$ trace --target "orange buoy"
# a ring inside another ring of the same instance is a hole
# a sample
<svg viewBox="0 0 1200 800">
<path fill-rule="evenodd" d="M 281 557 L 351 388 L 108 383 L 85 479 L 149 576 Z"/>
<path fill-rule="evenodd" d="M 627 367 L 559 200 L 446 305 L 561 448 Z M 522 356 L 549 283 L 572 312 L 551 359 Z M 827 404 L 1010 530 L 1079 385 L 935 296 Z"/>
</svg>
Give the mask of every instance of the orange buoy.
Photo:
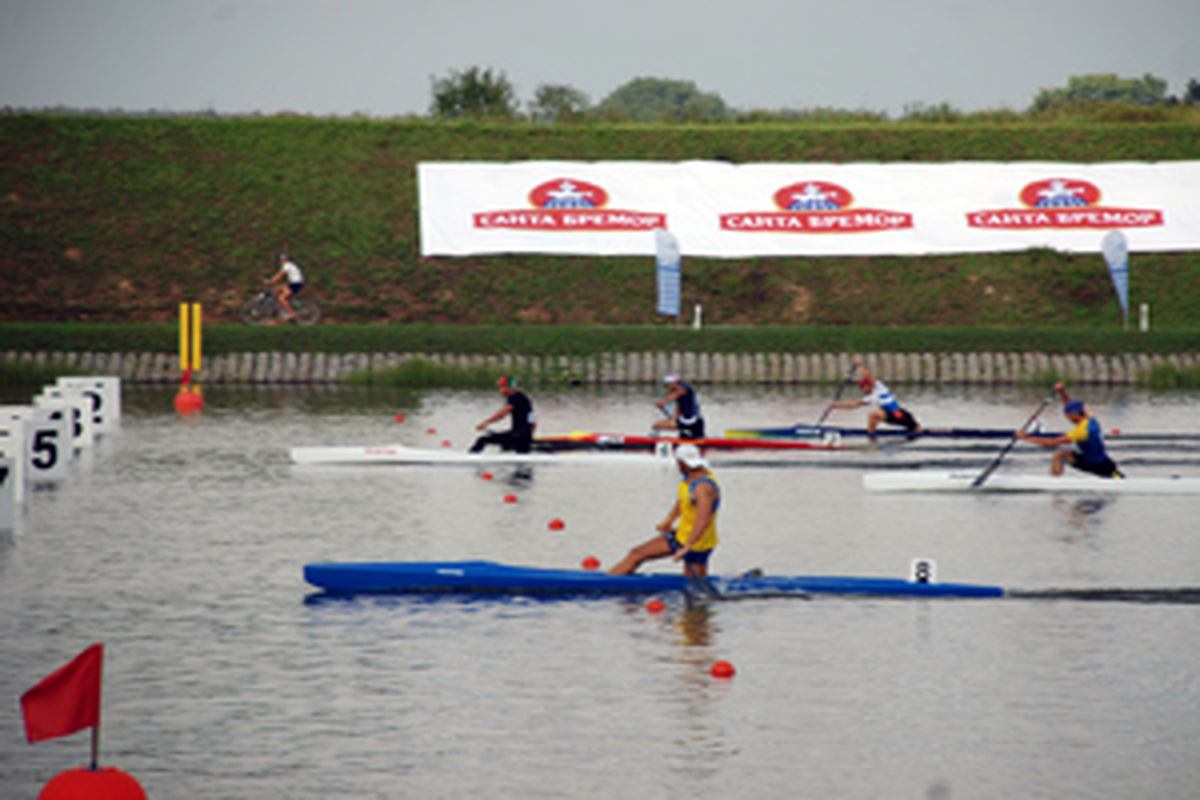
<svg viewBox="0 0 1200 800">
<path fill-rule="evenodd" d="M 713 677 L 721 679 L 726 679 L 731 678 L 735 675 L 736 671 L 733 665 L 729 662 L 721 659 L 713 664 L 710 671 Z"/>
<path fill-rule="evenodd" d="M 436 428 L 431 427 L 426 429 L 426 433 L 430 435 L 435 435 L 437 432 Z"/>
<path fill-rule="evenodd" d="M 197 392 L 182 390 L 174 397 L 174 405 L 177 412 L 182 415 L 188 415 L 202 410 L 204 403 L 203 396 Z"/>
<path fill-rule="evenodd" d="M 106 798 L 110 800 L 147 800 L 147 794 L 138 781 L 127 773 L 114 767 L 99 767 L 95 769 L 80 767 L 63 771 L 49 781 L 38 796 L 39 800 L 78 800 L 82 798 Z"/>
<path fill-rule="evenodd" d="M 584 570 L 594 570 L 598 569 L 600 565 L 600 561 L 594 556 L 589 555 L 582 560 L 581 565 Z"/>
<path fill-rule="evenodd" d="M 665 609 L 665 604 L 660 599 L 652 599 L 646 603 L 646 609 L 649 613 L 654 614 L 662 613 Z"/>
<path fill-rule="evenodd" d="M 450 440 L 443 440 L 440 445 L 444 448 L 448 448 L 452 446 Z"/>
<path fill-rule="evenodd" d="M 554 518 L 549 521 L 548 526 L 549 530 L 562 530 L 565 526 L 564 521 L 560 518 Z"/>
</svg>

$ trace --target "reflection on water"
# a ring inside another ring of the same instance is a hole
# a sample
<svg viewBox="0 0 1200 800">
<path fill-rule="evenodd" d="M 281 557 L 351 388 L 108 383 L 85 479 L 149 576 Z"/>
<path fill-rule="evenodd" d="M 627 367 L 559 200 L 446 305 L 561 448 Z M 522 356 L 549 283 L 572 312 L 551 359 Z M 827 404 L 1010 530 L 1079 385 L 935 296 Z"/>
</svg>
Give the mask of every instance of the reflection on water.
<svg viewBox="0 0 1200 800">
<path fill-rule="evenodd" d="M 950 602 L 833 598 L 807 602 L 671 597 L 664 615 L 648 614 L 643 599 L 321 595 L 301 580 L 302 566 L 316 561 L 481 559 L 573 568 L 589 553 L 611 563 L 650 534 L 677 482 L 670 473 L 553 466 L 497 471 L 489 482 L 473 467 L 309 469 L 288 462 L 287 448 L 301 445 L 470 443 L 475 422 L 495 409 L 495 392 L 403 392 L 300 387 L 206 388 L 206 412 L 193 418 L 176 418 L 168 388 L 126 392 L 123 428 L 59 486 L 34 492 L 16 531 L 0 538 L 0 696 L 14 698 L 92 641 L 106 642 L 104 759 L 137 776 L 153 797 L 741 797 L 749 791 L 761 797 L 1083 797 L 1188 796 L 1200 782 L 1195 750 L 1200 621 L 1189 598 L 1200 597 L 1193 499 L 1173 497 L 1072 498 L 1032 493 L 1007 496 L 865 494 L 860 475 L 884 456 L 846 452 L 836 468 L 754 462 L 718 467 L 725 501 L 714 575 L 761 565 L 769 574 L 905 575 L 914 555 L 936 557 L 940 578 L 1017 587 L 1015 599 Z M 647 390 L 533 392 L 544 430 L 644 431 L 654 412 Z M 29 748 L 12 704 L 0 710 L 0 797 L 33 797 L 51 776 L 79 759 L 78 736 Z M 828 398 L 826 390 L 705 390 L 704 407 L 714 429 L 817 418 Z M 1028 409 L 1026 391 L 966 391 L 906 390 L 906 401 L 931 423 L 1016 424 Z M 1122 428 L 1160 428 L 1162 418 L 1200 431 L 1200 404 L 1180 397 L 1164 408 L 1135 395 L 1119 407 Z M 1011 467 L 1045 470 L 1044 452 L 1014 450 Z M 717 659 L 731 660 L 738 675 L 719 682 L 709 672 Z M 1088 396 L 1103 418 L 1113 394 Z"/>
<path fill-rule="evenodd" d="M 684 596 L 684 604 L 673 623 L 681 635 L 679 644 L 689 647 L 708 647 L 712 645 L 714 636 L 713 621 L 712 600 L 696 598 L 689 594 Z"/>
<path fill-rule="evenodd" d="M 1104 527 L 1104 516 L 1102 512 L 1111 505 L 1115 505 L 1118 500 L 1115 496 L 1104 497 L 1100 496 L 1076 498 L 1060 496 L 1052 496 L 1051 507 L 1055 515 L 1066 523 L 1060 528 L 1059 540 L 1068 543 L 1087 542 L 1091 537 L 1099 537 Z"/>
</svg>

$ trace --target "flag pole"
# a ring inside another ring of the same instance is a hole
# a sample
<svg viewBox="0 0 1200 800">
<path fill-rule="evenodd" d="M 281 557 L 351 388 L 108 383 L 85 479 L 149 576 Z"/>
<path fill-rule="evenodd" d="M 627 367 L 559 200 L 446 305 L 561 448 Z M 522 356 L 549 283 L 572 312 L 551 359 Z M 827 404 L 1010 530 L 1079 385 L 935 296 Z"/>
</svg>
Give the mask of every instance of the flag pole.
<svg viewBox="0 0 1200 800">
<path fill-rule="evenodd" d="M 92 727 L 91 748 L 91 764 L 90 769 L 97 772 L 98 768 L 99 736 L 99 724 Z"/>
</svg>

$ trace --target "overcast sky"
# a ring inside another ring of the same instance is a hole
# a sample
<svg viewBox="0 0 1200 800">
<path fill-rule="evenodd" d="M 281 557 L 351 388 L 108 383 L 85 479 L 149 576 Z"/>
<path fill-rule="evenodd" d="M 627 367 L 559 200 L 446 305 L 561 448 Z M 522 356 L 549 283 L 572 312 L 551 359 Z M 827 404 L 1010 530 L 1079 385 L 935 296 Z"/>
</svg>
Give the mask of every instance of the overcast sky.
<svg viewBox="0 0 1200 800">
<path fill-rule="evenodd" d="M 906 105 L 947 103 L 963 111 L 1027 108 L 1040 89 L 1064 86 L 1070 76 L 1111 71 L 1128 78 L 1149 73 L 1167 80 L 1170 94 L 1183 94 L 1189 78 L 1200 78 L 1200 0 L 599 0 L 33 0 L 0 0 L 0 106 L 273 113 L 283 110 L 318 115 L 368 114 L 376 118 L 429 112 L 431 78 L 477 65 L 504 72 L 524 105 L 540 84 L 567 84 L 598 101 L 635 76 L 690 80 L 736 109 L 838 108 L 902 114 Z"/>
</svg>

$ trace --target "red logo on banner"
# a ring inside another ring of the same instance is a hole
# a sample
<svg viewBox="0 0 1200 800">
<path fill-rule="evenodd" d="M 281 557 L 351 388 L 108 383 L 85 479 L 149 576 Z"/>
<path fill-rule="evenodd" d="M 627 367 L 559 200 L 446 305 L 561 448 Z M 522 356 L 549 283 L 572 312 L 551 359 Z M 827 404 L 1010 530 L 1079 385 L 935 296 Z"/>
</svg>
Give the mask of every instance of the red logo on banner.
<svg viewBox="0 0 1200 800">
<path fill-rule="evenodd" d="M 1000 209 L 987 209 L 967 213 L 967 224 L 974 228 L 1014 230 L 1049 229 L 1103 229 L 1158 226 L 1164 224 L 1163 212 L 1158 209 L 1138 209 L 1100 206 L 1101 191 L 1096 185 L 1084 180 L 1055 177 L 1029 183 L 1019 192 L 1019 198 L 1026 208 Z"/>
<path fill-rule="evenodd" d="M 567 179 L 555 179 L 536 186 L 529 194 L 528 198 L 532 206 L 539 208 L 599 208 L 608 204 L 608 194 L 602 187 L 583 181 Z"/>
<path fill-rule="evenodd" d="M 817 233 L 852 233 L 912 228 L 912 214 L 868 208 L 851 209 L 854 199 L 853 194 L 840 185 L 823 181 L 804 181 L 782 187 L 774 193 L 773 200 L 780 212 L 744 212 L 719 215 L 721 230 L 741 232 Z"/>
<path fill-rule="evenodd" d="M 473 214 L 474 227 L 484 229 L 506 229 L 548 231 L 640 231 L 667 227 L 666 214 L 606 208 L 609 198 L 607 191 L 595 184 L 572 178 L 556 178 L 535 186 L 528 194 L 530 208 L 481 212 Z"/>
</svg>

